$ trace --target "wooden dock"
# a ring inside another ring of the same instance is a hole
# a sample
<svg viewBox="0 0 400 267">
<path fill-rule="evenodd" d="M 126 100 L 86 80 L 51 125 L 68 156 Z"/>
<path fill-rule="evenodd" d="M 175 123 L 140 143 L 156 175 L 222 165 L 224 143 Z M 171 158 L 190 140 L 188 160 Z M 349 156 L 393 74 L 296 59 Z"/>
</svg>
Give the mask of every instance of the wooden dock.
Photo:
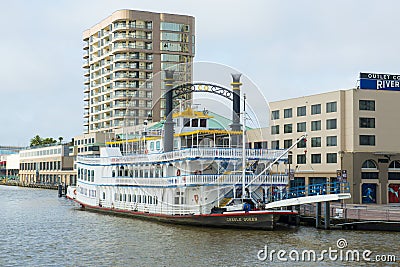
<svg viewBox="0 0 400 267">
<path fill-rule="evenodd" d="M 400 205 L 371 205 L 349 204 L 342 205 L 339 203 L 331 203 L 330 207 L 331 229 L 337 228 L 344 229 L 382 230 L 400 231 Z M 304 222 L 310 221 L 311 223 L 315 223 L 316 210 L 316 206 L 312 204 L 300 205 L 300 216 Z M 325 214 L 324 209 L 321 214 Z"/>
</svg>

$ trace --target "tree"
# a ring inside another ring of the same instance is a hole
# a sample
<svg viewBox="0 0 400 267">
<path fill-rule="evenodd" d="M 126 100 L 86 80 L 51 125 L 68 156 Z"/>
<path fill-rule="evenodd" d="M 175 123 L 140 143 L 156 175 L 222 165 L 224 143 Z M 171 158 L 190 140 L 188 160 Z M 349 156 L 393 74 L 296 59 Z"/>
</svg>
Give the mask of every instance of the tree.
<svg viewBox="0 0 400 267">
<path fill-rule="evenodd" d="M 56 140 L 50 137 L 46 138 L 45 137 L 42 141 L 42 145 L 47 145 L 56 144 L 57 142 Z"/>
<path fill-rule="evenodd" d="M 42 138 L 38 135 L 37 135 L 31 139 L 30 142 L 30 146 L 32 147 L 48 145 L 56 144 L 57 142 L 56 140 L 50 137 L 44 138 Z M 60 144 L 63 139 L 61 136 L 60 138 L 59 136 Z M 60 139 L 61 138 L 61 141 Z"/>
<path fill-rule="evenodd" d="M 42 138 L 38 135 L 37 135 L 30 140 L 30 145 L 31 147 L 38 146 L 42 145 L 43 143 L 43 142 Z"/>
<path fill-rule="evenodd" d="M 59 144 L 62 144 L 63 139 L 64 138 L 60 136 L 59 138 L 58 136 Z"/>
</svg>

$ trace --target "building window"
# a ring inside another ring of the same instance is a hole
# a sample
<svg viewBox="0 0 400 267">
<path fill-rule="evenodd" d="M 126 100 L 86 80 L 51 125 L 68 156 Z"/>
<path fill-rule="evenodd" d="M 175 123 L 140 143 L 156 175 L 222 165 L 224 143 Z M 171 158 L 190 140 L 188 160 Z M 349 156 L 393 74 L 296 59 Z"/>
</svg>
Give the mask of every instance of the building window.
<svg viewBox="0 0 400 267">
<path fill-rule="evenodd" d="M 337 163 L 337 153 L 327 153 L 327 163 Z"/>
<path fill-rule="evenodd" d="M 275 140 L 277 141 L 271 141 L 271 149 L 279 149 L 279 140 Z"/>
<path fill-rule="evenodd" d="M 359 100 L 359 110 L 362 110 L 375 111 L 375 101 L 373 100 Z"/>
<path fill-rule="evenodd" d="M 306 155 L 304 154 L 301 154 L 297 155 L 297 164 L 306 164 Z"/>
<path fill-rule="evenodd" d="M 306 116 L 306 106 L 300 106 L 302 107 L 297 107 L 297 115 L 298 117 L 305 116 Z"/>
<path fill-rule="evenodd" d="M 284 109 L 284 118 L 291 118 L 292 116 L 292 108 L 287 108 L 289 109 Z"/>
<path fill-rule="evenodd" d="M 337 112 L 337 102 L 330 102 L 326 104 L 326 113 Z"/>
<path fill-rule="evenodd" d="M 337 120 L 335 119 L 327 119 L 326 122 L 326 129 L 328 130 L 332 129 L 336 129 L 337 127 Z"/>
<path fill-rule="evenodd" d="M 297 143 L 297 148 L 306 148 L 306 141 L 307 140 L 303 139 L 301 141 Z"/>
<path fill-rule="evenodd" d="M 388 172 L 388 180 L 400 180 L 400 172 Z"/>
<path fill-rule="evenodd" d="M 321 162 L 321 154 L 311 154 L 311 163 L 316 164 L 322 163 Z"/>
<path fill-rule="evenodd" d="M 274 125 L 276 126 L 271 126 L 271 133 L 272 135 L 277 134 L 279 134 L 279 125 Z"/>
<path fill-rule="evenodd" d="M 375 161 L 371 160 L 367 160 L 363 162 L 362 167 L 364 169 L 371 169 L 376 170 L 378 169 L 377 167 L 377 163 L 376 165 Z"/>
<path fill-rule="evenodd" d="M 321 114 L 321 104 L 314 104 L 316 105 L 312 105 L 311 108 L 311 115 L 320 114 Z"/>
<path fill-rule="evenodd" d="M 375 146 L 375 135 L 360 135 L 359 137 L 359 141 L 360 145 Z"/>
<path fill-rule="evenodd" d="M 311 124 L 311 131 L 316 131 L 321 130 L 321 120 L 317 120 L 319 121 L 312 121 Z"/>
<path fill-rule="evenodd" d="M 337 136 L 327 136 L 326 139 L 326 146 L 337 146 Z"/>
<path fill-rule="evenodd" d="M 379 172 L 362 172 L 361 174 L 361 178 L 364 179 L 379 179 Z"/>
<path fill-rule="evenodd" d="M 388 175 L 388 179 L 391 180 L 400 180 L 400 161 L 396 160 L 390 163 L 388 169 L 389 170 Z"/>
<path fill-rule="evenodd" d="M 275 110 L 271 112 L 271 120 L 274 120 L 279 119 L 279 110 Z"/>
<path fill-rule="evenodd" d="M 321 147 L 321 137 L 312 137 L 311 140 L 311 147 Z"/>
<path fill-rule="evenodd" d="M 306 122 L 299 122 L 301 123 L 297 123 L 297 132 L 306 132 Z"/>
<path fill-rule="evenodd" d="M 400 171 L 400 161 L 396 160 L 394 161 L 393 161 L 390 163 L 388 168 L 391 169 L 399 169 Z"/>
<path fill-rule="evenodd" d="M 284 133 L 292 133 L 292 124 L 285 124 L 284 127 Z"/>
<path fill-rule="evenodd" d="M 284 148 L 286 149 L 292 146 L 292 139 L 286 139 L 288 140 L 284 140 Z"/>
<path fill-rule="evenodd" d="M 359 127 L 362 128 L 375 128 L 375 118 L 359 118 Z"/>
</svg>

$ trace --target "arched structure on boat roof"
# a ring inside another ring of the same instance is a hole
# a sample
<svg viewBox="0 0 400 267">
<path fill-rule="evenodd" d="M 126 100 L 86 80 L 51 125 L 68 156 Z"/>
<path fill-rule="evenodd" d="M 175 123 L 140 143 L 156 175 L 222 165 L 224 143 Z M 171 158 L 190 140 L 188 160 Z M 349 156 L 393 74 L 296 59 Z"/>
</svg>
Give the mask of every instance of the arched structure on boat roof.
<svg viewBox="0 0 400 267">
<path fill-rule="evenodd" d="M 174 123 L 172 118 L 173 106 L 173 98 L 186 94 L 194 92 L 204 92 L 216 94 L 226 98 L 232 101 L 232 118 L 231 131 L 241 131 L 240 116 L 240 87 L 242 84 L 240 81 L 241 74 L 232 74 L 232 91 L 219 85 L 208 83 L 186 83 L 174 87 L 174 70 L 165 70 L 165 82 L 166 92 L 164 96 L 166 100 L 166 119 L 164 125 L 164 152 L 168 152 L 173 150 L 173 143 Z M 237 145 L 241 142 L 237 137 L 233 137 L 231 141 L 232 145 Z"/>
<path fill-rule="evenodd" d="M 221 96 L 230 100 L 231 101 L 233 101 L 233 91 L 229 89 L 216 84 L 199 82 L 197 83 L 185 83 L 177 86 L 171 89 L 172 91 L 172 97 L 173 99 L 181 96 L 184 95 L 190 94 L 194 92 L 208 93 L 212 93 Z"/>
</svg>

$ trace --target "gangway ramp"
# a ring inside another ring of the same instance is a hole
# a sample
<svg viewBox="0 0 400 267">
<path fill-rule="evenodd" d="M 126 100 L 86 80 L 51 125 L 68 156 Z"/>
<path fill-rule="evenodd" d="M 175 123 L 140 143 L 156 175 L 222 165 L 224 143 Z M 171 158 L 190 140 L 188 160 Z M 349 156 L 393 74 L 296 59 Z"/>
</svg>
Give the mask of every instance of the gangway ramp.
<svg viewBox="0 0 400 267">
<path fill-rule="evenodd" d="M 265 205 L 265 209 L 269 209 L 282 207 L 293 206 L 297 205 L 314 203 L 335 201 L 347 199 L 351 198 L 351 194 L 349 193 L 340 193 L 336 194 L 330 194 L 320 195 L 306 196 L 300 197 L 281 200 L 276 201 L 266 204 Z"/>
</svg>

